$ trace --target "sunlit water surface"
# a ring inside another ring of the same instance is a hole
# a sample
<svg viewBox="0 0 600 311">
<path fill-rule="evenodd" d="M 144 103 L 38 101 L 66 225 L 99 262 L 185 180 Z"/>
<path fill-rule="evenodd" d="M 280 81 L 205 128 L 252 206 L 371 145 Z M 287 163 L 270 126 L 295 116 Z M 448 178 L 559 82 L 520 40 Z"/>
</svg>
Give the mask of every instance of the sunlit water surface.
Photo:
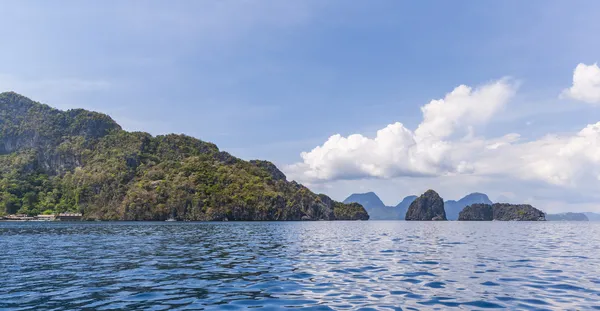
<svg viewBox="0 0 600 311">
<path fill-rule="evenodd" d="M 486 309 L 493 308 L 544 310 L 567 310 L 600 309 L 600 223 L 588 222 L 433 222 L 370 221 L 362 222 L 146 223 L 0 223 L 0 309 L 45 310 L 164 310 L 168 309 L 225 310 L 247 309 L 374 310 Z"/>
</svg>

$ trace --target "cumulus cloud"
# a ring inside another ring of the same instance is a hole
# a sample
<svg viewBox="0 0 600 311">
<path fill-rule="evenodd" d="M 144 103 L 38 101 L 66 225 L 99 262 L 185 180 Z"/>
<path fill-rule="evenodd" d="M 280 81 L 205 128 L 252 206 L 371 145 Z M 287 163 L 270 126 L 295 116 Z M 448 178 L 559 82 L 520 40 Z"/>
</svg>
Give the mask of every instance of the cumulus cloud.
<svg viewBox="0 0 600 311">
<path fill-rule="evenodd" d="M 332 136 L 322 145 L 301 154 L 302 162 L 291 165 L 286 170 L 290 177 L 309 183 L 324 181 L 375 178 L 387 179 L 405 176 L 444 176 L 463 175 L 494 176 L 539 182 L 562 187 L 582 189 L 600 184 L 600 123 L 590 124 L 574 134 L 549 135 L 530 141 L 523 140 L 519 134 L 513 133 L 490 139 L 476 136 L 473 129 L 476 125 L 488 122 L 506 105 L 515 93 L 517 86 L 509 80 L 503 79 L 475 88 L 461 85 L 441 99 L 431 101 L 422 107 L 423 120 L 413 132 L 398 121 L 382 129 L 372 138 L 357 134 L 345 137 L 338 134 Z"/>
<path fill-rule="evenodd" d="M 304 181 L 361 178 L 367 177 L 386 178 L 401 176 L 433 176 L 443 174 L 465 173 L 473 171 L 473 166 L 459 156 L 461 152 L 457 145 L 465 145 L 462 141 L 454 142 L 455 135 L 462 135 L 466 138 L 473 136 L 473 126 L 487 122 L 496 113 L 505 106 L 516 90 L 517 86 L 506 78 L 473 89 L 464 85 L 459 86 L 442 99 L 433 100 L 421 108 L 423 120 L 416 130 L 412 131 L 399 122 L 389 125 L 378 131 L 374 139 L 356 133 L 345 138 L 338 134 L 332 136 L 322 145 L 301 154 L 303 161 L 286 168 L 290 175 Z M 456 155 L 453 151 L 460 151 Z"/>
<path fill-rule="evenodd" d="M 332 136 L 323 144 L 301 154 L 302 161 L 286 168 L 287 175 L 319 189 L 324 185 L 360 183 L 384 188 L 391 183 L 395 186 L 401 183 L 408 189 L 404 194 L 413 194 L 436 185 L 436 189 L 452 192 L 454 196 L 464 195 L 465 187 L 480 191 L 482 186 L 493 192 L 499 187 L 519 194 L 515 201 L 534 203 L 553 211 L 564 210 L 561 204 L 577 204 L 579 209 L 587 210 L 598 209 L 589 204 L 600 199 L 595 193 L 600 183 L 600 122 L 589 124 L 574 133 L 549 134 L 536 139 L 526 138 L 517 133 L 509 133 L 501 137 L 489 138 L 476 135 L 475 130 L 479 125 L 488 123 L 507 105 L 515 94 L 517 86 L 512 80 L 503 79 L 474 88 L 462 85 L 453 90 L 441 99 L 433 100 L 420 108 L 424 119 L 414 130 L 406 128 L 400 121 L 378 130 L 374 138 L 355 133 L 346 137 L 338 134 Z M 589 66 L 580 63 L 575 70 L 572 87 L 562 92 L 565 96 L 595 104 L 600 104 L 600 70 L 596 64 Z M 410 179 L 397 178 L 406 176 L 430 178 Z M 587 198 L 581 202 L 571 202 L 578 198 Z M 551 205 L 547 199 L 555 200 Z"/>
<path fill-rule="evenodd" d="M 573 76 L 573 86 L 563 91 L 562 96 L 564 96 L 592 104 L 600 104 L 600 69 L 597 64 L 587 65 L 580 63 L 575 69 Z"/>
</svg>

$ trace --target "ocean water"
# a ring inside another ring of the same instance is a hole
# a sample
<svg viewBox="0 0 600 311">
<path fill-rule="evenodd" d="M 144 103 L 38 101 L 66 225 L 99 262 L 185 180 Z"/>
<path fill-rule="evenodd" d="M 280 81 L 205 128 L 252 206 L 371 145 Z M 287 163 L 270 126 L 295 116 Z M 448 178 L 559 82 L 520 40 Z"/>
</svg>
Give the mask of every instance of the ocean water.
<svg viewBox="0 0 600 311">
<path fill-rule="evenodd" d="M 74 223 L 0 223 L 0 309 L 31 310 L 235 310 L 245 309 L 276 310 L 288 309 L 299 310 L 474 310 L 496 308 L 527 310 L 581 310 L 600 309 L 600 222 L 429 222 L 370 221 L 366 222 L 269 222 L 221 223 L 118 222 Z"/>
</svg>

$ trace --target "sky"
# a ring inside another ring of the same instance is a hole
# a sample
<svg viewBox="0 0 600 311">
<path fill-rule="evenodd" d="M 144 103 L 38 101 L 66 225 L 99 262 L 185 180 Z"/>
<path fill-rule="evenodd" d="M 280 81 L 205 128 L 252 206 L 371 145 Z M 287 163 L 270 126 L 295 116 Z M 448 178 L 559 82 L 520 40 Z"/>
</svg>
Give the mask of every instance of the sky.
<svg viewBox="0 0 600 311">
<path fill-rule="evenodd" d="M 600 1 L 585 1 L 395 1 L 266 1 L 21 1 L 1 1 L 0 38 L 0 91 L 14 91 L 59 109 L 82 108 L 108 113 L 127 130 L 146 131 L 152 134 L 183 133 L 217 144 L 222 149 L 244 159 L 270 159 L 290 178 L 341 201 L 353 192 L 375 191 L 387 205 L 395 205 L 405 196 L 435 189 L 446 199 L 457 199 L 471 192 L 485 192 L 494 201 L 531 204 L 547 212 L 600 211 L 600 102 L 600 40 L 596 40 L 600 31 Z"/>
</svg>

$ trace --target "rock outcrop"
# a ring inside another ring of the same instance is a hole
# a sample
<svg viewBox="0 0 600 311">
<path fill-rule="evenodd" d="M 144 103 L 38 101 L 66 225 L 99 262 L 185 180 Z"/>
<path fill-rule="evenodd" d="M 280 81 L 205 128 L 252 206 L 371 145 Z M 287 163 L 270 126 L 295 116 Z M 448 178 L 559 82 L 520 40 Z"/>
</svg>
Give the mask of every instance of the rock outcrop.
<svg viewBox="0 0 600 311">
<path fill-rule="evenodd" d="M 458 220 L 479 221 L 489 221 L 493 220 L 494 214 L 492 205 L 488 204 L 473 204 L 464 208 L 459 214 Z"/>
<path fill-rule="evenodd" d="M 474 204 L 466 207 L 460 212 L 458 220 L 469 221 L 490 221 L 494 220 L 499 221 L 542 221 L 546 220 L 543 212 L 527 204 L 520 204 L 518 205 L 502 203 L 497 203 L 493 204 Z"/>
<path fill-rule="evenodd" d="M 405 220 L 427 221 L 436 220 L 446 220 L 446 214 L 444 208 L 444 204 L 443 200 L 434 190 L 429 190 L 412 202 L 405 216 Z"/>
</svg>

